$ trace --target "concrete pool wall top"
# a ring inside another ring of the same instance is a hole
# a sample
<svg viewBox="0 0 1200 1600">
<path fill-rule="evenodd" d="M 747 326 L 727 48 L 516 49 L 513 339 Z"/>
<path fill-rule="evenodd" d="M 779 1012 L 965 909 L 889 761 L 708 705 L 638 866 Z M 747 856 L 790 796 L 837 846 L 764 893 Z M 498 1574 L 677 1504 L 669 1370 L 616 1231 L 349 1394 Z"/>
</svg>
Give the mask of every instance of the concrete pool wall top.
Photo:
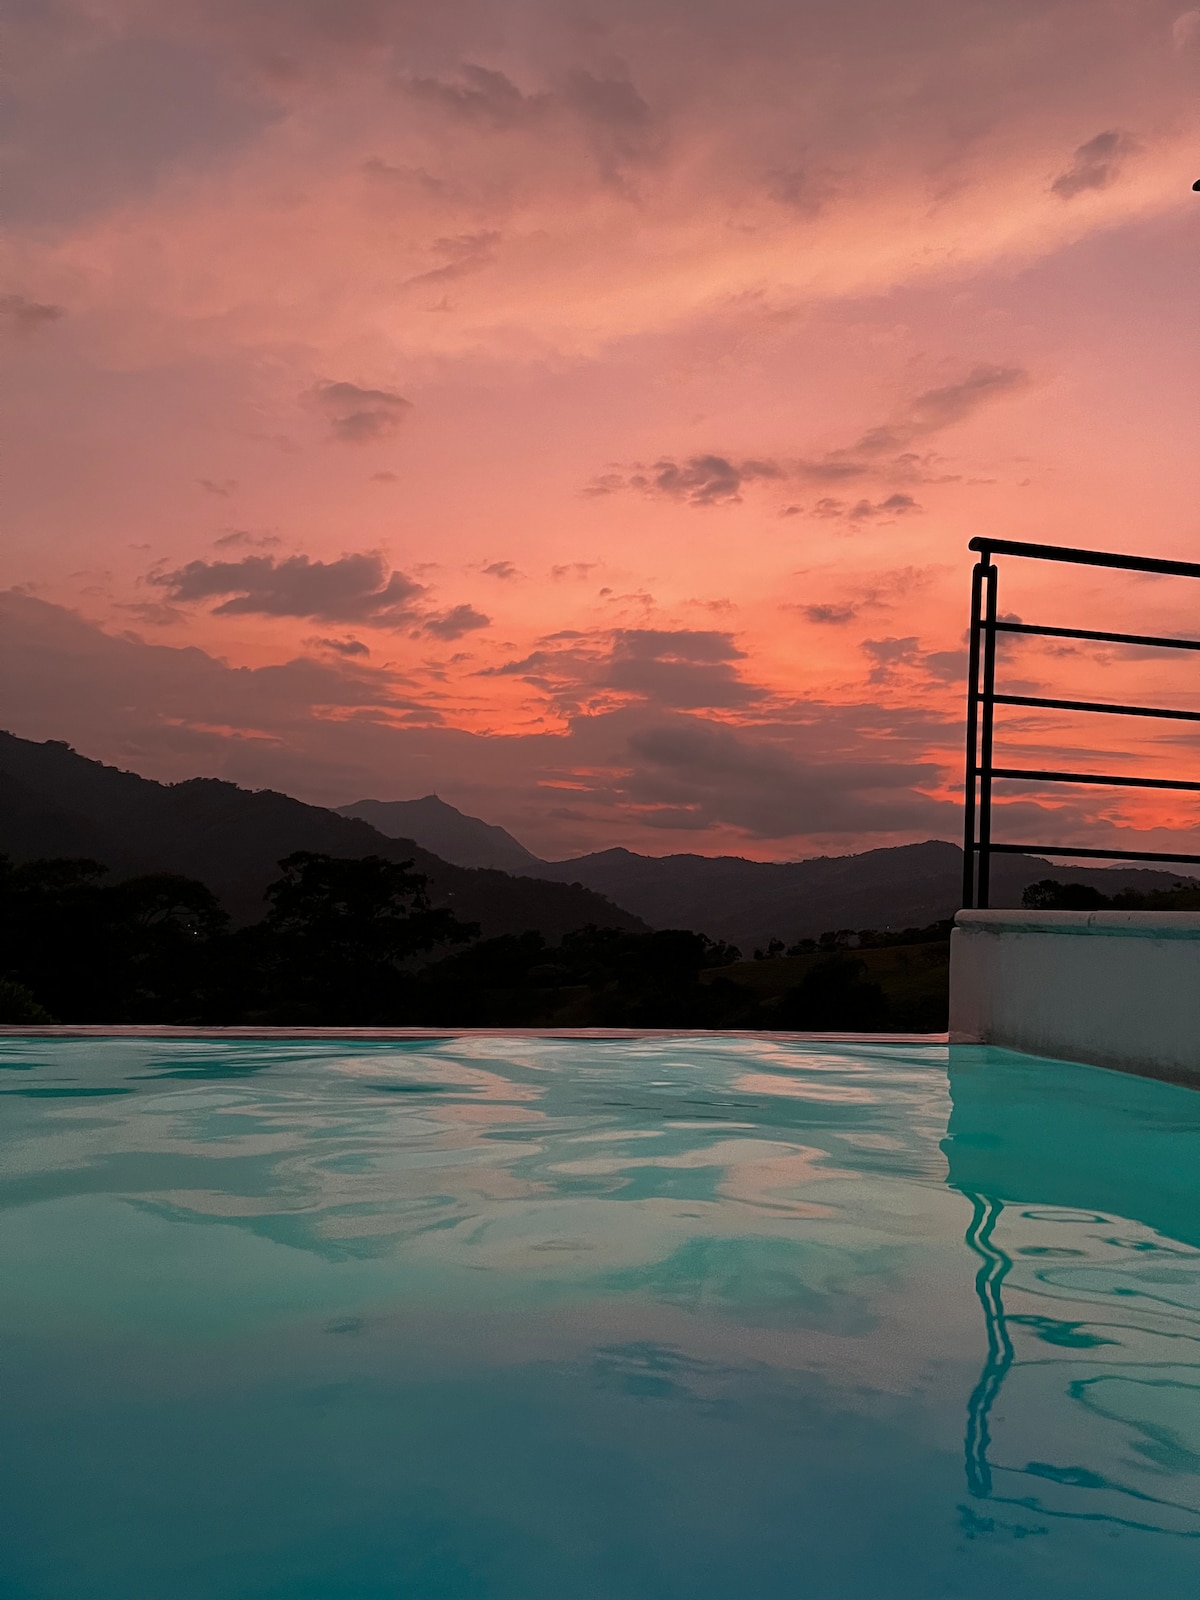
<svg viewBox="0 0 1200 1600">
<path fill-rule="evenodd" d="M 1200 914 L 1175 912 L 986 910 L 959 912 L 951 938 L 950 1043 L 990 1043 L 1034 1055 L 1118 1068 L 1200 1086 Z"/>
</svg>

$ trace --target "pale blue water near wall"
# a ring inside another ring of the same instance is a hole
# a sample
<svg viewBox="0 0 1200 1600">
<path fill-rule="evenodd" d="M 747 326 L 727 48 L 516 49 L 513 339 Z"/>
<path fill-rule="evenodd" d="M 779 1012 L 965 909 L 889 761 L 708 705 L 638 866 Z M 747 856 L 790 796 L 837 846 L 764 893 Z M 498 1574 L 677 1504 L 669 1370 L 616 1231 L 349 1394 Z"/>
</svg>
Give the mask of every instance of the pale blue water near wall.
<svg viewBox="0 0 1200 1600">
<path fill-rule="evenodd" d="M 931 1046 L 810 1047 L 740 1039 L 561 1042 L 495 1037 L 417 1044 L 2 1041 L 0 1057 L 0 1596 L 13 1600 L 1004 1600 L 1191 1599 L 1200 1567 L 1200 1097 L 1184 1089 L 1079 1067 Z"/>
</svg>

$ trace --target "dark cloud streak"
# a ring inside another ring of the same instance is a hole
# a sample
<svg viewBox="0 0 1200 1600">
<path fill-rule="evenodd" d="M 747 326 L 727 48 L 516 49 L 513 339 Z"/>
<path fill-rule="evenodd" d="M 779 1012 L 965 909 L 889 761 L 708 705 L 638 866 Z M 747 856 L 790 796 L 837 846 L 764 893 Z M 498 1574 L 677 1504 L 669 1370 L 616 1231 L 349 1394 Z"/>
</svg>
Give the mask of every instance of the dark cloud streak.
<svg viewBox="0 0 1200 1600">
<path fill-rule="evenodd" d="M 9 293 L 0 296 L 0 318 L 13 330 L 25 334 L 32 333 L 51 324 L 65 316 L 65 309 L 58 305 L 32 300 L 21 294 Z"/>
<path fill-rule="evenodd" d="M 763 703 L 765 691 L 743 679 L 736 664 L 746 657 L 728 633 L 710 630 L 619 629 L 585 634 L 574 630 L 543 640 L 540 647 L 523 658 L 484 670 L 480 675 L 517 677 L 544 692 L 558 709 L 569 714 L 589 707 L 592 712 L 624 700 L 687 710 L 748 708 Z"/>
<path fill-rule="evenodd" d="M 977 364 L 961 380 L 921 391 L 901 407 L 893 420 L 866 430 L 852 446 L 836 448 L 820 456 L 788 458 L 769 455 L 738 458 L 732 454 L 701 453 L 683 458 L 662 457 L 650 466 L 639 464 L 597 475 L 583 492 L 592 498 L 626 490 L 700 507 L 740 503 L 744 486 L 755 482 L 802 481 L 835 484 L 874 476 L 918 482 L 931 476 L 930 464 L 910 447 L 964 421 L 991 401 L 1020 392 L 1029 384 L 1029 373 L 1017 365 Z M 921 509 L 911 495 L 896 493 L 877 503 L 863 497 L 850 508 L 834 498 L 817 503 L 816 514 L 861 521 L 882 515 L 904 515 Z M 784 515 L 796 514 L 798 507 L 784 507 Z"/>
<path fill-rule="evenodd" d="M 460 604 L 442 613 L 429 617 L 422 625 L 422 632 L 444 641 L 453 641 L 469 633 L 488 627 L 492 619 L 467 604 Z"/>
<path fill-rule="evenodd" d="M 1071 163 L 1050 185 L 1051 191 L 1066 202 L 1085 192 L 1100 190 L 1109 186 L 1116 178 L 1123 160 L 1136 149 L 1136 144 L 1129 136 L 1114 128 L 1100 133 L 1076 149 Z"/>
<path fill-rule="evenodd" d="M 225 597 L 212 611 L 217 615 L 253 615 L 308 618 L 334 622 L 367 622 L 376 625 L 395 625 L 421 620 L 416 604 L 428 590 L 398 570 L 389 573 L 381 555 L 366 553 L 345 556 L 327 563 L 301 555 L 277 559 L 271 556 L 248 556 L 239 561 L 193 561 L 176 570 L 152 575 L 147 581 L 165 589 L 173 601 L 182 603 Z"/>
</svg>

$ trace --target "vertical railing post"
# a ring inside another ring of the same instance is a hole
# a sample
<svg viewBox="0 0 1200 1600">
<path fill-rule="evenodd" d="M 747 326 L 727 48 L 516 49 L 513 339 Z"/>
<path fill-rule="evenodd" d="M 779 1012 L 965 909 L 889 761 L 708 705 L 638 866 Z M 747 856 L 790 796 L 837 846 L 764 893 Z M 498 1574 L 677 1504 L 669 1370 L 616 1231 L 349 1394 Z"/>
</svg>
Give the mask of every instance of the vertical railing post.
<svg viewBox="0 0 1200 1600">
<path fill-rule="evenodd" d="M 986 592 L 984 598 L 981 707 L 980 715 L 981 727 L 979 769 L 977 907 L 988 908 L 990 895 L 990 859 L 996 636 L 998 573 L 990 558 L 990 552 L 984 552 Z"/>
<path fill-rule="evenodd" d="M 964 826 L 962 904 L 965 909 L 975 905 L 975 833 L 977 777 L 981 599 L 984 567 L 981 561 L 974 566 L 972 577 L 969 637 L 969 659 L 967 680 L 966 748 L 964 786 Z"/>
</svg>

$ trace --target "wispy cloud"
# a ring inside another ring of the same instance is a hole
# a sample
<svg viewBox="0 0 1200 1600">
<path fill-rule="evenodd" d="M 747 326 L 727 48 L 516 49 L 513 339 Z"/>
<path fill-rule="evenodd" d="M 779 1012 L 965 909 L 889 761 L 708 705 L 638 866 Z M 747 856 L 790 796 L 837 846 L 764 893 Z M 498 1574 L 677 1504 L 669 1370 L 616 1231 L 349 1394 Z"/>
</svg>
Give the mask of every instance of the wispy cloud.
<svg viewBox="0 0 1200 1600">
<path fill-rule="evenodd" d="M 740 503 L 748 485 L 807 482 L 834 485 L 875 477 L 924 482 L 942 476 L 912 448 L 964 422 L 993 401 L 1019 393 L 1030 385 L 1029 373 L 1019 365 L 977 364 L 958 380 L 919 391 L 899 406 L 891 419 L 867 429 L 851 444 L 817 454 L 739 456 L 733 453 L 701 453 L 680 458 L 664 456 L 650 465 L 638 463 L 600 473 L 583 489 L 592 498 L 629 490 L 702 508 Z M 813 514 L 862 521 L 885 515 L 904 515 L 921 509 L 911 495 L 898 492 L 877 501 L 864 497 L 850 504 L 831 496 L 817 502 Z M 786 504 L 781 514 L 798 514 L 803 507 Z"/>
<path fill-rule="evenodd" d="M 860 523 L 877 520 L 892 521 L 902 517 L 920 513 L 923 509 L 912 495 L 902 492 L 896 492 L 875 502 L 865 498 L 852 502 L 826 496 L 816 501 L 806 514 L 824 520 L 839 520 L 851 523 Z M 784 515 L 792 515 L 802 511 L 802 507 L 788 506 Z"/>
<path fill-rule="evenodd" d="M 1055 178 L 1050 187 L 1052 192 L 1064 200 L 1070 200 L 1082 193 L 1106 188 L 1114 181 L 1124 160 L 1137 149 L 1136 141 L 1115 128 L 1100 133 L 1077 148 L 1069 166 Z"/>
<path fill-rule="evenodd" d="M 347 659 L 358 658 L 366 659 L 370 654 L 370 648 L 362 641 L 353 637 L 334 638 L 319 636 L 311 636 L 302 641 L 307 648 L 331 652 L 336 655 Z"/>
<path fill-rule="evenodd" d="M 34 300 L 20 294 L 9 293 L 0 295 L 0 322 L 19 333 L 32 333 L 61 319 L 66 313 L 62 306 Z"/>
<path fill-rule="evenodd" d="M 429 251 L 440 263 L 407 279 L 408 285 L 446 283 L 483 270 L 495 261 L 502 234 L 493 229 L 434 239 Z"/>
<path fill-rule="evenodd" d="M 820 625 L 842 626 L 857 617 L 858 608 L 850 603 L 816 603 L 799 607 L 801 612 L 809 622 Z"/>
<path fill-rule="evenodd" d="M 712 506 L 740 501 L 742 488 L 750 482 L 779 479 L 787 475 L 784 467 L 770 459 L 747 459 L 736 461 L 718 454 L 700 454 L 680 460 L 664 457 L 649 466 L 636 465 L 627 471 L 604 473 L 593 480 L 583 492 L 593 497 L 628 489 L 656 497 L 681 501 L 694 506 Z"/>
</svg>

